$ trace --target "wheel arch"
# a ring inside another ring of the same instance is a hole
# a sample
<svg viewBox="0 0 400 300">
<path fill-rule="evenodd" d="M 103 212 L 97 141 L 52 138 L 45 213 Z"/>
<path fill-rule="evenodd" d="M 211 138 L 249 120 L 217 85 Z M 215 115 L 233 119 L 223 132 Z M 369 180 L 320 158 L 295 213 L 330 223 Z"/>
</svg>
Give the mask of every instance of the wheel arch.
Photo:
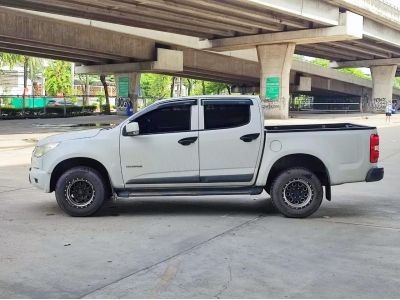
<svg viewBox="0 0 400 300">
<path fill-rule="evenodd" d="M 96 160 L 91 158 L 85 157 L 77 157 L 75 158 L 70 158 L 62 161 L 57 164 L 53 170 L 51 174 L 50 185 L 50 192 L 54 191 L 58 180 L 61 176 L 64 173 L 72 168 L 80 166 L 87 167 L 94 169 L 99 172 L 107 186 L 107 191 L 112 195 L 112 188 L 111 179 L 107 170 L 103 164 Z"/>
<path fill-rule="evenodd" d="M 317 157 L 313 155 L 307 154 L 292 154 L 281 157 L 272 165 L 268 175 L 267 180 L 265 187 L 267 192 L 270 193 L 271 185 L 274 180 L 283 170 L 296 167 L 309 169 L 311 171 L 318 177 L 322 184 L 322 185 L 326 187 L 326 197 L 329 201 L 331 197 L 330 188 L 331 190 L 330 177 L 329 172 L 325 164 Z"/>
</svg>

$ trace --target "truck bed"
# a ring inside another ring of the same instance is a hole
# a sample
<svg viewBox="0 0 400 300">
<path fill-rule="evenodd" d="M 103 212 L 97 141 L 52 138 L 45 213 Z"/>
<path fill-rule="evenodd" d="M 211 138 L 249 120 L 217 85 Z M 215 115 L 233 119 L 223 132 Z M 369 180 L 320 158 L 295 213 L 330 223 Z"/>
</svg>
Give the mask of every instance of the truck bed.
<svg viewBox="0 0 400 300">
<path fill-rule="evenodd" d="M 377 128 L 367 126 L 348 123 L 333 123 L 331 124 L 316 124 L 296 125 L 266 126 L 264 127 L 266 131 L 272 133 L 277 132 L 281 133 L 288 132 L 299 132 L 322 131 L 330 131 L 353 130 L 372 130 Z"/>
</svg>

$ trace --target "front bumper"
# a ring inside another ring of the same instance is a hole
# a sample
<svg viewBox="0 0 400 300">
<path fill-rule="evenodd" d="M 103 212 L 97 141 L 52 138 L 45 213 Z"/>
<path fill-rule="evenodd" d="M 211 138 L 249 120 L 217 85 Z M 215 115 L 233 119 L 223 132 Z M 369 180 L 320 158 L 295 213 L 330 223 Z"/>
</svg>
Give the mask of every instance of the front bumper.
<svg viewBox="0 0 400 300">
<path fill-rule="evenodd" d="M 46 172 L 42 170 L 37 168 L 31 167 L 29 170 L 29 181 L 31 184 L 47 193 L 51 192 L 50 191 L 50 183 L 51 175 Z"/>
<path fill-rule="evenodd" d="M 382 180 L 384 176 L 384 168 L 377 168 L 377 167 L 369 170 L 366 177 L 366 182 L 374 182 Z"/>
</svg>

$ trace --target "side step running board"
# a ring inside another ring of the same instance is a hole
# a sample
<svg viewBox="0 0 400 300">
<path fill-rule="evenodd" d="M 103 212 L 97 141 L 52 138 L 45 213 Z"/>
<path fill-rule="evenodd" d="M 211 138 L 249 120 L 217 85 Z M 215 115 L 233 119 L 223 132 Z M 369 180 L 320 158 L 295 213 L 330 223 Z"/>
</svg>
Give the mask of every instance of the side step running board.
<svg viewBox="0 0 400 300">
<path fill-rule="evenodd" d="M 116 191 L 116 196 L 119 198 L 151 197 L 166 196 L 196 196 L 219 195 L 260 195 L 263 191 L 263 187 L 252 187 L 250 188 L 241 188 L 219 189 L 206 189 L 202 188 L 192 189 L 144 189 L 124 190 Z"/>
</svg>

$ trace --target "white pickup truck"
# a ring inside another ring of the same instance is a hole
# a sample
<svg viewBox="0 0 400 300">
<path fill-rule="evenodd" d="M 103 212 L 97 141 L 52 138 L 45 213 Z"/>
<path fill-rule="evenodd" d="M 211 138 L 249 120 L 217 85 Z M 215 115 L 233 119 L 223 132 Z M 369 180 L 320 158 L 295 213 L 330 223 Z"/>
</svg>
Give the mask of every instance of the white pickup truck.
<svg viewBox="0 0 400 300">
<path fill-rule="evenodd" d="M 345 183 L 380 181 L 385 171 L 377 166 L 379 154 L 379 139 L 376 128 L 350 124 L 333 124 L 282 126 L 264 126 L 263 107 L 257 96 L 199 96 L 159 101 L 132 116 L 112 129 L 95 129 L 52 136 L 39 141 L 33 153 L 29 177 L 31 183 L 48 193 L 54 191 L 59 206 L 68 214 L 74 216 L 86 216 L 94 214 L 107 199 L 144 197 L 149 196 L 261 194 L 265 190 L 269 193 L 276 208 L 286 217 L 306 217 L 314 213 L 322 202 L 324 191 L 327 199 L 331 200 L 331 186 Z"/>
</svg>

